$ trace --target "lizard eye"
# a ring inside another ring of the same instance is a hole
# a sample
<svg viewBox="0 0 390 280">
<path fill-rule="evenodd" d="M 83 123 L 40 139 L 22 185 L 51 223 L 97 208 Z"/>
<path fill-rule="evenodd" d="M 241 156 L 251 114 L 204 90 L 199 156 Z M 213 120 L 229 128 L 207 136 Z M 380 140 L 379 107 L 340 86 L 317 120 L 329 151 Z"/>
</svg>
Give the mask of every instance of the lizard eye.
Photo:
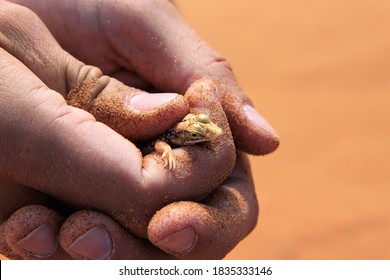
<svg viewBox="0 0 390 280">
<path fill-rule="evenodd" d="M 196 137 L 198 135 L 196 133 L 192 133 L 191 135 L 192 137 Z"/>
</svg>

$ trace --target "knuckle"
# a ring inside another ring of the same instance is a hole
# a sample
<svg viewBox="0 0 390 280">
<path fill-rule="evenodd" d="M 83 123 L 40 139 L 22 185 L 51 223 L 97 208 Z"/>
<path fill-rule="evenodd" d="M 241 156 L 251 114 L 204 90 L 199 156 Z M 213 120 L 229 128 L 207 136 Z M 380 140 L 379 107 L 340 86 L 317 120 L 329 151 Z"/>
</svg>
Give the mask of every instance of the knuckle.
<svg viewBox="0 0 390 280">
<path fill-rule="evenodd" d="M 30 41 L 34 39 L 31 36 L 31 30 L 35 30 L 39 29 L 39 23 L 40 21 L 37 15 L 31 10 L 25 7 L 4 1 L 0 1 L 0 47 L 4 49 L 8 52 L 14 55 L 18 53 L 24 53 L 29 52 Z M 32 34 L 38 33 L 36 32 Z"/>
<path fill-rule="evenodd" d="M 15 30 L 19 30 L 23 28 L 28 23 L 31 27 L 31 24 L 35 22 L 38 17 L 33 11 L 25 7 L 4 1 L 0 1 L 0 31 L 4 34 L 11 36 L 16 35 Z"/>
</svg>

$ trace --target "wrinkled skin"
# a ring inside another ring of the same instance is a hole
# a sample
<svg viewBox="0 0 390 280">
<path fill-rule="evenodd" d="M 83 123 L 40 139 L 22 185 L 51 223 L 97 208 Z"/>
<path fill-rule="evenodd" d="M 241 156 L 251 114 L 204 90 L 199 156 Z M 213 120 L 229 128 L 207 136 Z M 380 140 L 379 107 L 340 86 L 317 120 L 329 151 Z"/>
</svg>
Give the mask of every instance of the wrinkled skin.
<svg viewBox="0 0 390 280">
<path fill-rule="evenodd" d="M 100 258 L 124 259 L 173 258 L 222 258 L 256 226 L 258 208 L 248 162 L 244 154 L 236 151 L 234 147 L 255 154 L 266 154 L 276 149 L 278 142 L 275 132 L 258 114 L 247 116 L 249 102 L 238 85 L 227 63 L 185 24 L 169 1 L 44 1 L 14 1 L 30 9 L 4 1 L 0 2 L 0 132 L 0 188 L 2 193 L 0 204 L 0 252 L 11 258 L 33 259 Z M 114 124 L 128 123 L 128 130 L 136 140 L 150 139 L 164 132 L 190 111 L 212 114 L 227 133 L 205 146 L 185 147 L 175 150 L 179 160 L 175 172 L 167 172 L 155 154 L 143 158 L 135 145 L 117 133 Z M 90 113 L 68 105 L 64 99 L 70 90 L 81 84 L 91 85 L 90 80 L 95 83 L 86 90 L 79 88 L 77 92 L 87 92 L 93 105 Z M 214 93 L 198 84 L 193 85 L 185 97 L 175 94 L 149 94 L 143 90 L 184 93 L 198 77 L 207 78 L 218 86 Z M 85 242 L 93 235 L 102 241 L 92 246 Z M 86 211 L 76 211 L 81 208 L 95 209 Z"/>
</svg>

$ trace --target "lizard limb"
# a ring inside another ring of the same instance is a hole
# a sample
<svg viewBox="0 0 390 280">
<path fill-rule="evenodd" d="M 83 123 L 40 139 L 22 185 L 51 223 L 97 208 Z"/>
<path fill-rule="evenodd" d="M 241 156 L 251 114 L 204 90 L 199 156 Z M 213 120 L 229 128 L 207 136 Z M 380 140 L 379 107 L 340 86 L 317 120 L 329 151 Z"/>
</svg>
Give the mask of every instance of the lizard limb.
<svg viewBox="0 0 390 280">
<path fill-rule="evenodd" d="M 172 149 L 169 144 L 161 140 L 157 140 L 155 143 L 154 147 L 157 152 L 161 154 L 161 156 L 164 161 L 164 167 L 168 166 L 168 169 L 171 170 L 175 169 L 176 165 L 176 163 Z"/>
</svg>

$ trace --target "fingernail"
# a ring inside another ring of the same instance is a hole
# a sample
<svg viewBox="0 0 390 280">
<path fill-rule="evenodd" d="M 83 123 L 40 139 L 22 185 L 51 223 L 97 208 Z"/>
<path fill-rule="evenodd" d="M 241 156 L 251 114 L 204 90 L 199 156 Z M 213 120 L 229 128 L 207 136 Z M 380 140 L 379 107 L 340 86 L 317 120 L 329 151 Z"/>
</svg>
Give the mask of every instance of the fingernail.
<svg viewBox="0 0 390 280">
<path fill-rule="evenodd" d="M 138 110 L 143 111 L 151 110 L 167 102 L 168 102 L 178 96 L 178 94 L 174 93 L 158 93 L 154 94 L 142 94 L 136 95 L 131 99 L 130 103 L 132 107 Z"/>
<path fill-rule="evenodd" d="M 101 260 L 108 259 L 112 254 L 112 241 L 110 236 L 108 232 L 104 226 L 96 226 L 85 233 L 79 237 L 69 246 L 69 250 L 75 253 L 85 259 L 94 260 Z"/>
<path fill-rule="evenodd" d="M 278 137 L 278 135 L 277 133 L 271 125 L 257 112 L 255 108 L 248 104 L 247 104 L 243 106 L 244 111 L 249 119 L 251 121 L 256 125 L 262 128 L 270 133 L 276 137 Z"/>
<path fill-rule="evenodd" d="M 170 252 L 175 252 L 182 253 L 191 251 L 195 245 L 197 241 L 197 236 L 193 228 L 189 226 L 179 231 L 172 234 L 160 241 L 155 244 L 155 245 L 164 250 Z"/>
<path fill-rule="evenodd" d="M 30 255 L 34 257 L 40 258 L 44 258 L 48 257 L 54 253 L 57 247 L 57 239 L 51 227 L 47 224 L 43 224 L 35 229 L 22 239 L 15 243 L 15 245 L 24 250 Z"/>
</svg>

